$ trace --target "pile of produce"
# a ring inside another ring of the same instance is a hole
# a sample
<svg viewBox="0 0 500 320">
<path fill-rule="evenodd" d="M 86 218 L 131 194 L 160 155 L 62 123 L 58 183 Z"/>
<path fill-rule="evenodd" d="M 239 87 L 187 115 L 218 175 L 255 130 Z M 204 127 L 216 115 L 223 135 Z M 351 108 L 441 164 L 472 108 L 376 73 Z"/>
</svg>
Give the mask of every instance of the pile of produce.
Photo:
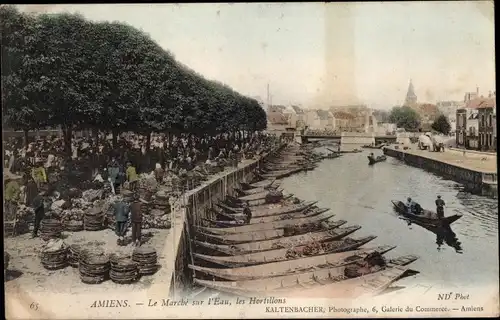
<svg viewBox="0 0 500 320">
<path fill-rule="evenodd" d="M 114 282 L 120 284 L 127 284 L 135 282 L 139 279 L 139 273 L 137 263 L 127 257 L 122 257 L 114 256 L 110 258 L 111 264 L 110 278 Z"/>
<path fill-rule="evenodd" d="M 137 247 L 133 252 L 132 256 L 132 260 L 137 263 L 140 276 L 141 275 L 151 275 L 155 273 L 158 269 L 157 260 L 157 254 L 155 249 L 150 247 Z"/>
<path fill-rule="evenodd" d="M 45 269 L 50 270 L 55 270 L 63 268 L 67 266 L 68 264 L 67 256 L 68 252 L 68 248 L 61 239 L 56 240 L 52 239 L 45 245 L 41 252 L 41 263 Z"/>
<path fill-rule="evenodd" d="M 82 282 L 88 284 L 98 284 L 103 282 L 108 279 L 109 275 L 110 265 L 109 257 L 102 252 L 92 250 L 87 250 L 83 251 L 80 251 L 79 269 L 80 277 Z"/>
<path fill-rule="evenodd" d="M 61 234 L 63 228 L 61 222 L 57 220 L 53 219 L 44 219 L 41 223 L 40 231 L 40 235 L 43 240 L 47 241 L 54 238 L 58 238 L 62 235 Z"/>
</svg>

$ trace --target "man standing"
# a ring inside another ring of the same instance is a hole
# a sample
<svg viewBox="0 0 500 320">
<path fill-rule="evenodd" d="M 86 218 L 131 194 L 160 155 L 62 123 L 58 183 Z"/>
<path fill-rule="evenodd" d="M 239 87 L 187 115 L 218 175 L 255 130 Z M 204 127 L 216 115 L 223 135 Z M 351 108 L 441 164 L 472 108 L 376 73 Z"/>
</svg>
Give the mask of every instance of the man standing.
<svg viewBox="0 0 500 320">
<path fill-rule="evenodd" d="M 124 202 L 120 200 L 121 201 L 117 201 L 114 205 L 114 211 L 116 222 L 116 228 L 115 232 L 118 237 L 118 241 L 121 246 L 124 242 L 124 238 L 126 233 L 127 227 L 127 223 L 130 210 L 129 206 Z"/>
<path fill-rule="evenodd" d="M 142 221 L 143 217 L 142 216 L 142 203 L 140 202 L 139 195 L 136 193 L 134 197 L 133 201 L 131 205 L 131 212 L 132 234 L 132 240 L 136 247 L 141 245 L 141 239 Z"/>
<path fill-rule="evenodd" d="M 136 169 L 134 166 L 132 166 L 131 162 L 128 162 L 127 165 L 126 174 L 126 178 L 129 183 L 129 188 L 131 191 L 135 191 L 137 189 L 138 177 Z"/>
<path fill-rule="evenodd" d="M 15 216 L 17 208 L 18 202 L 20 201 L 20 197 L 21 191 L 20 186 L 17 180 L 22 177 L 15 176 L 11 174 L 5 176 L 5 181 L 6 183 L 4 197 L 5 195 L 5 208 L 7 212 L 10 216 Z"/>
<path fill-rule="evenodd" d="M 45 215 L 45 196 L 46 194 L 44 190 L 41 190 L 37 196 L 33 199 L 32 205 L 35 214 L 34 227 L 32 236 L 33 238 L 38 237 L 38 231 L 40 227 L 41 222 L 43 219 Z"/>
<path fill-rule="evenodd" d="M 438 219 L 440 219 L 444 218 L 444 208 L 445 204 L 444 200 L 442 200 L 440 195 L 438 195 L 436 200 L 435 201 L 437 212 Z"/>
<path fill-rule="evenodd" d="M 107 171 L 108 173 L 108 179 L 112 185 L 112 189 L 114 194 L 117 194 L 117 189 L 119 186 L 118 176 L 119 174 L 119 165 L 115 158 L 112 158 L 111 162 L 108 165 Z"/>
</svg>

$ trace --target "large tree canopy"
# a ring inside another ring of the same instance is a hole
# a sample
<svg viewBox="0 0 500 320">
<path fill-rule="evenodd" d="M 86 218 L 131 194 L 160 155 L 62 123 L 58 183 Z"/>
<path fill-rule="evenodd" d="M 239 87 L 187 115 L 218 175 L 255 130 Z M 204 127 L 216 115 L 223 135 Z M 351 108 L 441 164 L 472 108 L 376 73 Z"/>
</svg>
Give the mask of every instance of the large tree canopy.
<svg viewBox="0 0 500 320">
<path fill-rule="evenodd" d="M 175 60 L 173 56 L 143 32 L 123 23 L 112 22 L 91 22 L 78 15 L 70 14 L 46 14 L 34 16 L 21 13 L 11 6 L 1 6 L 0 11 L 0 23 L 2 42 L 2 70 L 4 117 L 6 124 L 17 129 L 30 130 L 44 126 L 61 127 L 70 140 L 71 130 L 89 128 L 117 133 L 127 131 L 142 133 L 163 132 L 176 134 L 189 133 L 201 135 L 228 132 L 262 130 L 266 128 L 266 115 L 256 100 L 243 96 L 224 84 L 208 80 Z"/>
<path fill-rule="evenodd" d="M 393 107 L 390 113 L 389 118 L 389 122 L 397 124 L 397 128 L 403 128 L 408 131 L 414 131 L 418 129 L 420 125 L 420 116 L 416 111 L 409 107 L 404 106 L 402 107 Z"/>
<path fill-rule="evenodd" d="M 442 114 L 433 122 L 432 126 L 432 129 L 443 134 L 447 135 L 450 133 L 451 127 L 451 126 L 447 118 L 447 117 Z"/>
</svg>

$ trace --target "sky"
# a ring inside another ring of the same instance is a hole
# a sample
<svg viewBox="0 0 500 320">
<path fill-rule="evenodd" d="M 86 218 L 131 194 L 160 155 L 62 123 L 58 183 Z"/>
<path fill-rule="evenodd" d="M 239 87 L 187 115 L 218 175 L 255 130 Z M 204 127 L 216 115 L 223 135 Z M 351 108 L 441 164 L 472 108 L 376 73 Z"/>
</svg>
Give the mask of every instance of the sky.
<svg viewBox="0 0 500 320">
<path fill-rule="evenodd" d="M 176 59 L 206 77 L 225 83 L 244 95 L 259 97 L 266 103 L 268 83 L 274 104 L 298 104 L 306 108 L 325 108 L 335 105 L 363 103 L 373 108 L 388 109 L 403 102 L 411 78 L 419 101 L 434 103 L 441 100 L 462 100 L 466 91 L 475 91 L 478 86 L 480 93 L 486 95 L 495 88 L 495 66 L 493 2 L 432 2 L 381 3 L 342 3 L 192 4 L 147 4 L 21 5 L 23 11 L 56 13 L 65 12 L 80 13 L 88 19 L 98 21 L 104 20 L 125 22 L 147 33 L 165 49 L 173 53 Z"/>
</svg>

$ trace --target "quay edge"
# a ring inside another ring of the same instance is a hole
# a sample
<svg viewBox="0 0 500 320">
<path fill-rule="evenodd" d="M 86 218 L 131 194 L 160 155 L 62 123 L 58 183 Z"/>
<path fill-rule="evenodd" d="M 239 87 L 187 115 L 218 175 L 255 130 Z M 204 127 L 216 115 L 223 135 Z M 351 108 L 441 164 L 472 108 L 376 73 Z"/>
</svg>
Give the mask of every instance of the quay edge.
<svg viewBox="0 0 500 320">
<path fill-rule="evenodd" d="M 383 153 L 388 156 L 398 159 L 411 166 L 418 167 L 459 183 L 463 184 L 466 190 L 473 193 L 496 198 L 498 197 L 497 178 L 497 172 L 484 172 L 473 169 L 455 165 L 420 155 L 409 153 L 404 150 L 396 149 L 389 147 L 383 148 Z"/>
</svg>

